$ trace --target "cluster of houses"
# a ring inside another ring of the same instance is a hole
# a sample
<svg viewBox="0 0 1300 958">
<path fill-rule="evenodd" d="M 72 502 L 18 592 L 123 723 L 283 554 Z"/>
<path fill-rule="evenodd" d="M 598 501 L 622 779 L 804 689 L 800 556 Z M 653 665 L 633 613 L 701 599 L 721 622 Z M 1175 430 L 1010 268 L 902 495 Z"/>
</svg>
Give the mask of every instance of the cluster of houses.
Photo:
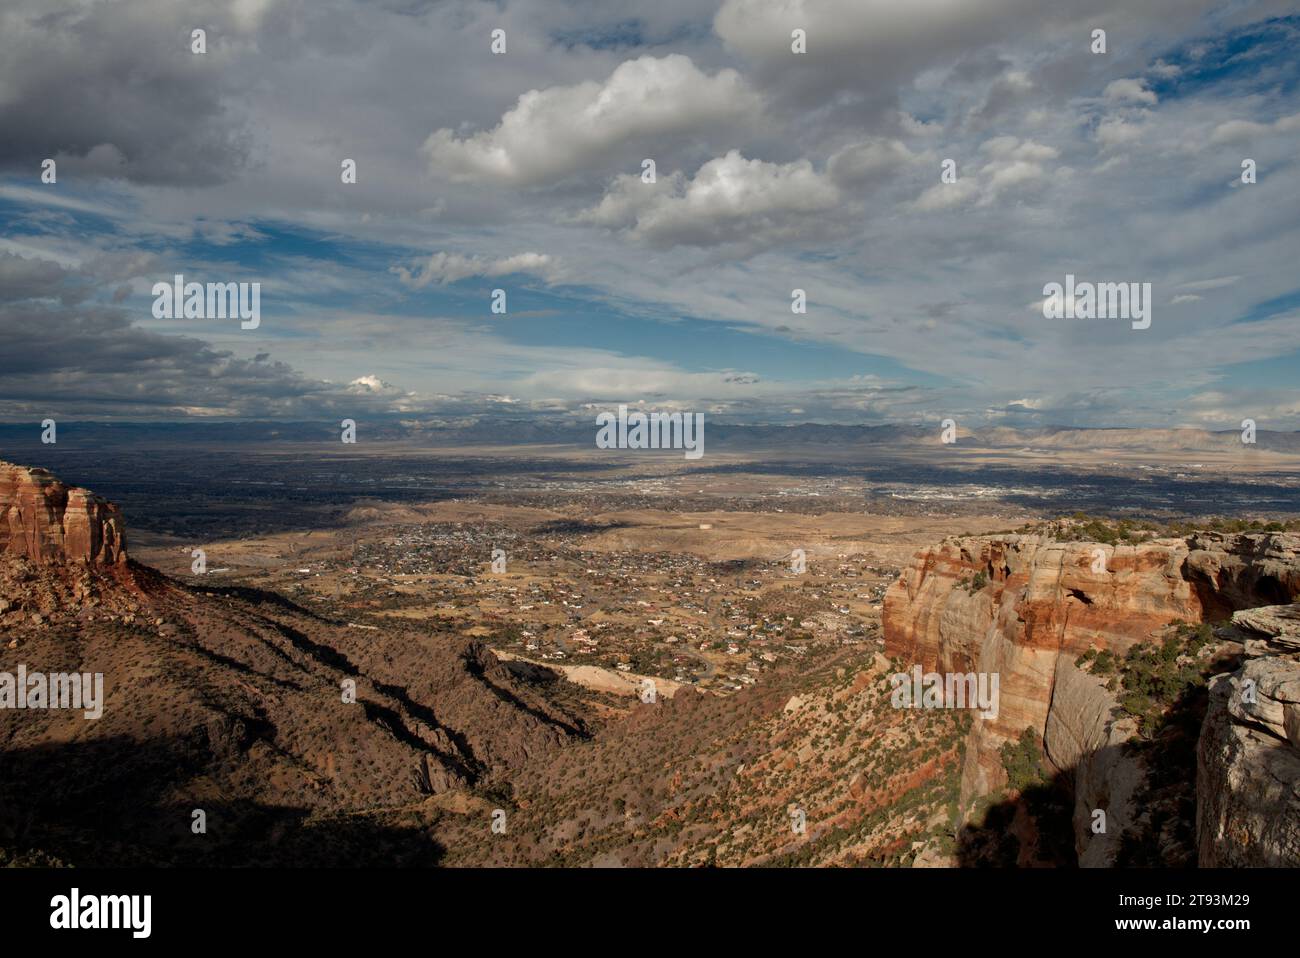
<svg viewBox="0 0 1300 958">
<path fill-rule="evenodd" d="M 588 664 L 665 677 L 725 694 L 755 683 L 764 672 L 806 655 L 812 646 L 857 645 L 875 640 L 881 599 L 894 570 L 871 564 L 869 556 L 855 555 L 811 559 L 803 573 L 793 573 L 787 560 L 711 562 L 690 553 L 623 550 L 594 552 L 583 547 L 592 529 L 580 523 L 560 524 L 522 532 L 505 524 L 439 523 L 394 526 L 357 543 L 332 571 L 345 583 L 347 614 L 372 612 L 372 625 L 384 615 L 431 609 L 426 617 L 530 659 Z"/>
</svg>

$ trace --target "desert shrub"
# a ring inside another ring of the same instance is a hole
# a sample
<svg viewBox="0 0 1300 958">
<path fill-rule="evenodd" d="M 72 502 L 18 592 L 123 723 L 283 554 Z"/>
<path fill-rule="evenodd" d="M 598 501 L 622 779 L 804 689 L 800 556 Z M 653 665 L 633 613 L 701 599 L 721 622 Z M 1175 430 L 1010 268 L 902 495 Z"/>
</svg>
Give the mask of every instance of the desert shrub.
<svg viewBox="0 0 1300 958">
<path fill-rule="evenodd" d="M 1002 762 L 1008 777 L 1008 786 L 1018 792 L 1022 792 L 1030 786 L 1041 782 L 1046 775 L 1042 763 L 1042 754 L 1037 734 L 1031 728 L 1026 728 L 1017 741 L 1004 743 L 1000 751 Z"/>
</svg>

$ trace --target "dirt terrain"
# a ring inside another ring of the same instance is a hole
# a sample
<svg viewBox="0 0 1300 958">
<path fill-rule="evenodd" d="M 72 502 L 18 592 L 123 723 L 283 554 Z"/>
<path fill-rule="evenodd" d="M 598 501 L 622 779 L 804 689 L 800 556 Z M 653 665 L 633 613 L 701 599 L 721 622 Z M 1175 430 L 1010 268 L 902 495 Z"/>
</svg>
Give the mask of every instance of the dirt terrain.
<svg viewBox="0 0 1300 958">
<path fill-rule="evenodd" d="M 12 472 L 8 536 L 0 553 L 0 623 L 6 667 L 102 673 L 106 689 L 102 721 L 67 712 L 0 711 L 0 859 L 17 863 L 591 865 L 919 865 L 1072 861 L 1058 788 L 1020 775 L 1032 755 L 980 747 L 967 711 L 895 708 L 889 680 L 909 663 L 887 656 L 882 616 L 887 590 L 936 547 L 965 557 L 968 543 L 1028 533 L 1090 553 L 1090 537 L 1135 544 L 1190 532 L 1186 518 L 1052 519 L 1050 500 L 1019 485 L 976 480 L 964 486 L 920 471 L 908 481 L 874 480 L 824 464 L 764 468 L 740 455 L 719 470 L 692 475 L 679 460 L 583 472 L 583 455 L 562 458 L 531 447 L 506 481 L 501 464 L 463 458 L 427 475 L 389 455 L 349 457 L 347 486 L 301 485 L 245 469 L 242 497 L 159 500 L 136 533 L 129 510 L 40 472 Z M 979 607 L 983 569 L 974 565 L 926 599 L 930 609 Z M 1296 531 L 1294 517 L 1196 519 L 1257 536 Z M 964 796 L 972 754 L 1020 790 Z M 1172 481 L 1157 497 L 1177 498 L 1182 480 Z"/>
</svg>

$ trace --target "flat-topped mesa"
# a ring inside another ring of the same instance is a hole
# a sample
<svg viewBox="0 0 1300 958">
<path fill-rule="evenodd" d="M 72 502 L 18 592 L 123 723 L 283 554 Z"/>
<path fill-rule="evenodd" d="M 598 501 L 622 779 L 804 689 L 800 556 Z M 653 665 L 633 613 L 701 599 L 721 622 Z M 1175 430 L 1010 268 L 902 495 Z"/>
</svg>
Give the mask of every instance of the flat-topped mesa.
<svg viewBox="0 0 1300 958">
<path fill-rule="evenodd" d="M 999 673 L 1000 705 L 995 718 L 974 723 L 962 781 L 963 800 L 993 792 L 1006 780 L 998 749 L 1030 727 L 1043 736 L 1062 667 L 1068 672 L 1077 657 L 1093 648 L 1121 655 L 1168 624 L 1223 620 L 1237 609 L 1291 602 L 1300 595 L 1300 536 L 1270 533 L 1205 534 L 1116 545 L 1058 540 L 1050 536 L 1009 534 L 950 539 L 918 552 L 885 594 L 882 622 L 886 653 L 929 671 Z M 1048 735 L 1047 756 L 1063 770 L 1077 759 L 1077 751 L 1056 747 Z"/>
<path fill-rule="evenodd" d="M 1300 536 L 1274 533 L 1198 533 L 1186 539 L 1173 538 L 1110 546 L 1093 542 L 1057 540 L 1049 536 L 1011 534 L 950 539 L 918 552 L 885 594 L 882 626 L 887 651 L 935 669 L 964 671 L 975 668 L 991 630 L 1024 649 L 1080 654 L 1092 648 L 1121 652 L 1168 623 L 1225 619 L 1237 609 L 1288 602 L 1300 594 Z"/>
<path fill-rule="evenodd" d="M 66 562 L 78 562 L 100 565 L 126 564 L 127 559 L 124 522 L 118 507 L 83 488 L 67 486 L 44 469 L 25 467 L 0 461 L 0 555 L 22 556 L 39 565 Z"/>
</svg>

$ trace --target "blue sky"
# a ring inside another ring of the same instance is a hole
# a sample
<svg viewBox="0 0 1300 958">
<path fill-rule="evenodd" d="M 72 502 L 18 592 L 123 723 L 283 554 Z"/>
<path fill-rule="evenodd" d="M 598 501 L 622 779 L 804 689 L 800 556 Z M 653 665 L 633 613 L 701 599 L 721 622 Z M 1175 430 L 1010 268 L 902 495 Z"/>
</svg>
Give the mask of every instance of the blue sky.
<svg viewBox="0 0 1300 958">
<path fill-rule="evenodd" d="M 702 411 L 739 421 L 959 421 L 965 424 L 1155 426 L 1300 428 L 1300 280 L 1298 18 L 1275 2 L 1079 2 L 1066 14 L 1026 0 L 922 0 L 904 7 L 875 0 L 668 2 L 648 14 L 632 3 L 294 4 L 272 0 L 189 4 L 134 0 L 112 5 L 19 0 L 0 14 L 0 124 L 18 133 L 0 148 L 0 320 L 13 353 L 0 374 L 0 418 L 331 418 L 340 412 L 433 419 L 466 416 L 580 416 L 617 401 Z M 151 287 L 179 272 L 194 281 L 261 283 L 261 325 L 153 318 Z M 1084 281 L 1152 283 L 1152 327 L 1135 331 L 1126 320 L 1045 320 L 1042 288 L 1069 273 Z M 207 29 L 207 52 L 190 52 L 191 29 Z M 356 159 L 357 183 L 340 181 L 342 159 Z M 807 53 L 790 52 L 793 28 L 806 30 Z M 507 52 L 491 53 L 491 30 L 506 30 Z M 491 313 L 493 289 L 507 292 L 507 313 Z M 57 183 L 40 181 L 45 158 L 57 161 Z M 1095 28 L 1107 30 L 1107 52 L 1089 49 Z M 1256 162 L 1256 183 L 1240 182 L 1245 158 Z M 807 312 L 791 312 L 793 290 L 805 290 Z M 956 162 L 957 182 L 941 181 L 943 160 Z M 656 163 L 655 182 L 642 180 L 644 158 Z M 49 348 L 62 331 L 77 350 Z"/>
</svg>

